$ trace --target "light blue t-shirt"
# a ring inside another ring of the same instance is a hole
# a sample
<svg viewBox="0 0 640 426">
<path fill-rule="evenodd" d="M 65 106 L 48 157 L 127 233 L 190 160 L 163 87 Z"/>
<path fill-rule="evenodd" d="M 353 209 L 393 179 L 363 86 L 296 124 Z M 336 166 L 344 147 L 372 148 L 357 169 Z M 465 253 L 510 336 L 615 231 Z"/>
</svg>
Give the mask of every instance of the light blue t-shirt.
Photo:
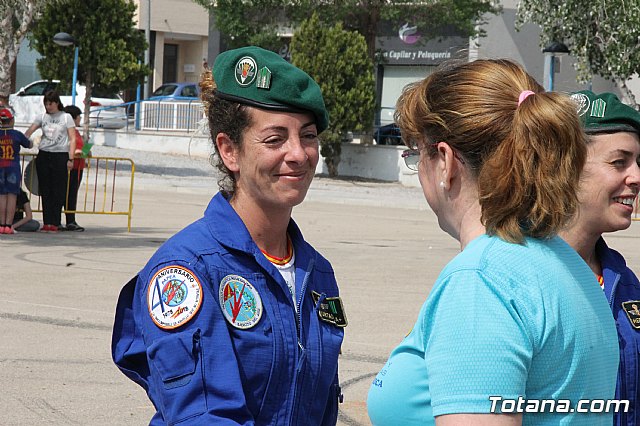
<svg viewBox="0 0 640 426">
<path fill-rule="evenodd" d="M 512 244 L 495 237 L 483 235 L 473 241 L 444 268 L 422 308 L 413 330 L 392 353 L 370 388 L 367 402 L 369 415 L 374 426 L 434 425 L 434 416 L 457 413 L 489 413 L 492 405 L 491 396 L 517 400 L 519 396 L 528 401 L 535 399 L 570 400 L 572 409 L 579 399 L 613 399 L 618 363 L 618 346 L 615 325 L 606 300 L 592 272 L 575 251 L 558 237 L 548 240 L 527 239 L 524 245 Z M 612 425 L 612 413 L 598 414 L 575 413 L 535 414 L 524 412 L 524 425 Z M 492 403 L 499 409 L 502 401 Z"/>
</svg>

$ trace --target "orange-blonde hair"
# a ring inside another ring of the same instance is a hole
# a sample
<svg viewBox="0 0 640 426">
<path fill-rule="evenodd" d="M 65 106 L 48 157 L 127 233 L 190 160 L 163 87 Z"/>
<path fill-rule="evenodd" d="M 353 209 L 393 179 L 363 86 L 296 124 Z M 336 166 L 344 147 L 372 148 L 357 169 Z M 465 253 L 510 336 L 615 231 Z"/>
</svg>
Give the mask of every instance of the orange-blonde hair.
<svg viewBox="0 0 640 426">
<path fill-rule="evenodd" d="M 525 237 L 548 238 L 553 236 L 570 221 L 577 210 L 578 202 L 577 192 L 580 177 L 586 158 L 586 138 L 577 115 L 575 105 L 567 95 L 545 91 L 520 65 L 508 60 L 478 60 L 471 62 L 446 65 L 424 79 L 405 88 L 397 103 L 396 120 L 407 144 L 420 146 L 429 155 L 435 155 L 435 143 L 446 142 L 464 158 L 466 166 L 476 178 L 482 221 L 489 235 L 496 235 L 509 242 L 522 243 Z M 519 95 L 526 90 L 535 92 L 519 103 Z"/>
<path fill-rule="evenodd" d="M 201 91 L 200 95 L 208 122 L 209 130 L 215 153 L 210 158 L 210 162 L 220 171 L 220 177 L 218 181 L 219 191 L 229 200 L 235 195 L 237 184 L 234 174 L 225 166 L 220 155 L 215 141 L 218 134 L 225 133 L 236 146 L 241 146 L 243 133 L 251 125 L 251 118 L 247 107 L 238 103 L 225 100 L 216 95 L 216 85 L 211 70 L 207 68 L 202 74 L 199 84 Z"/>
</svg>

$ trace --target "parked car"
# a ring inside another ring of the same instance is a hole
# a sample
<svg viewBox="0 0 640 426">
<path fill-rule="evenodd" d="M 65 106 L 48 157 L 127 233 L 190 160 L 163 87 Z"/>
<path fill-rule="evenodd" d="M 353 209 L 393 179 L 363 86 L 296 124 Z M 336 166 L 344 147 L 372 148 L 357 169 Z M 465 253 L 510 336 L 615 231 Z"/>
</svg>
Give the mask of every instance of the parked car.
<svg viewBox="0 0 640 426">
<path fill-rule="evenodd" d="M 157 88 L 147 100 L 198 100 L 200 92 L 198 84 L 186 82 L 175 82 L 173 83 L 166 83 Z"/>
<path fill-rule="evenodd" d="M 378 145 L 404 145 L 404 142 L 401 137 L 401 133 L 399 128 L 394 121 L 395 107 L 381 107 L 379 114 L 379 124 L 375 127 L 374 138 Z"/>
<path fill-rule="evenodd" d="M 39 80 L 22 87 L 17 93 L 9 95 L 9 103 L 15 111 L 16 122 L 30 124 L 38 117 L 45 113 L 43 94 L 50 90 L 57 90 L 64 106 L 71 105 L 72 96 L 70 92 L 63 92 L 59 90 L 60 80 Z M 90 103 L 90 126 L 105 128 L 123 128 L 127 123 L 127 117 L 125 109 L 122 105 L 123 101 L 119 94 L 109 92 L 94 86 Z M 83 111 L 86 91 L 86 87 L 77 83 L 75 104 Z"/>
<path fill-rule="evenodd" d="M 404 145 L 404 141 L 403 141 L 399 127 L 395 123 L 391 123 L 383 126 L 379 126 L 375 131 L 374 137 L 378 145 Z"/>
</svg>

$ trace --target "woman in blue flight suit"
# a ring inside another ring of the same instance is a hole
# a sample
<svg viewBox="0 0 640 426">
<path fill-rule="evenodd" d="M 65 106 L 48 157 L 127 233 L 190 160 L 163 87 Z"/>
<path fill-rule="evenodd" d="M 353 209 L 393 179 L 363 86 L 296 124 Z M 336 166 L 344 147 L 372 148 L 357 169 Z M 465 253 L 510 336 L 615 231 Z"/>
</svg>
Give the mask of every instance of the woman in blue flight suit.
<svg viewBox="0 0 640 426">
<path fill-rule="evenodd" d="M 340 393 L 336 368 L 346 320 L 331 264 L 306 242 L 291 216 L 292 208 L 303 201 L 319 162 L 318 134 L 326 128 L 329 120 L 319 86 L 306 74 L 274 53 L 253 46 L 221 53 L 217 58 L 212 73 L 205 73 L 201 86 L 219 170 L 223 173 L 219 193 L 213 197 L 203 217 L 168 240 L 153 256 L 141 272 L 123 288 L 119 299 L 113 333 L 112 354 L 117 367 L 146 390 L 157 411 L 150 424 L 309 425 L 334 425 L 337 420 L 337 406 Z"/>
<path fill-rule="evenodd" d="M 623 103 L 612 93 L 597 94 L 586 90 L 572 94 L 588 138 L 588 156 L 581 180 L 579 213 L 572 226 L 560 235 L 581 255 L 594 272 L 609 302 L 616 323 L 620 348 L 620 360 L 615 399 L 629 401 L 629 410 L 614 413 L 614 424 L 618 426 L 637 426 L 640 422 L 640 310 L 640 282 L 618 251 L 609 248 L 602 237 L 603 233 L 627 229 L 631 224 L 633 209 L 640 187 L 640 113 Z"/>
</svg>

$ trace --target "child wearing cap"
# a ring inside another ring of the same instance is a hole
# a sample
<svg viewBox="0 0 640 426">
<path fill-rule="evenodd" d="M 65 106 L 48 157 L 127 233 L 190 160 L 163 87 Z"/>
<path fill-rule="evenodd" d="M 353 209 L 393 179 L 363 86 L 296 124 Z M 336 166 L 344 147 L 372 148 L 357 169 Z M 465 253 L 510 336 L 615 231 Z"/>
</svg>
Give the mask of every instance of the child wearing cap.
<svg viewBox="0 0 640 426">
<path fill-rule="evenodd" d="M 13 129 L 14 119 L 13 115 L 10 110 L 3 107 L 0 111 L 0 234 L 14 234 L 15 231 L 12 225 L 16 204 L 17 195 L 19 194 L 22 177 L 20 169 L 19 156 L 21 147 L 32 148 L 32 142 L 22 133 Z"/>
<path fill-rule="evenodd" d="M 633 108 L 623 104 L 614 93 L 595 93 L 585 90 L 572 94 L 587 137 L 587 161 L 581 178 L 579 195 L 580 203 L 577 218 L 561 235 L 581 256 L 591 269 L 606 296 L 616 322 L 620 353 L 620 358 L 615 399 L 629 401 L 629 410 L 614 412 L 614 425 L 634 426 L 640 424 L 640 375 L 638 371 L 640 360 L 640 313 L 637 308 L 640 304 L 640 283 L 636 275 L 626 264 L 624 257 L 606 244 L 601 234 L 627 229 L 631 224 L 633 209 L 640 187 L 640 113 Z"/>
</svg>

